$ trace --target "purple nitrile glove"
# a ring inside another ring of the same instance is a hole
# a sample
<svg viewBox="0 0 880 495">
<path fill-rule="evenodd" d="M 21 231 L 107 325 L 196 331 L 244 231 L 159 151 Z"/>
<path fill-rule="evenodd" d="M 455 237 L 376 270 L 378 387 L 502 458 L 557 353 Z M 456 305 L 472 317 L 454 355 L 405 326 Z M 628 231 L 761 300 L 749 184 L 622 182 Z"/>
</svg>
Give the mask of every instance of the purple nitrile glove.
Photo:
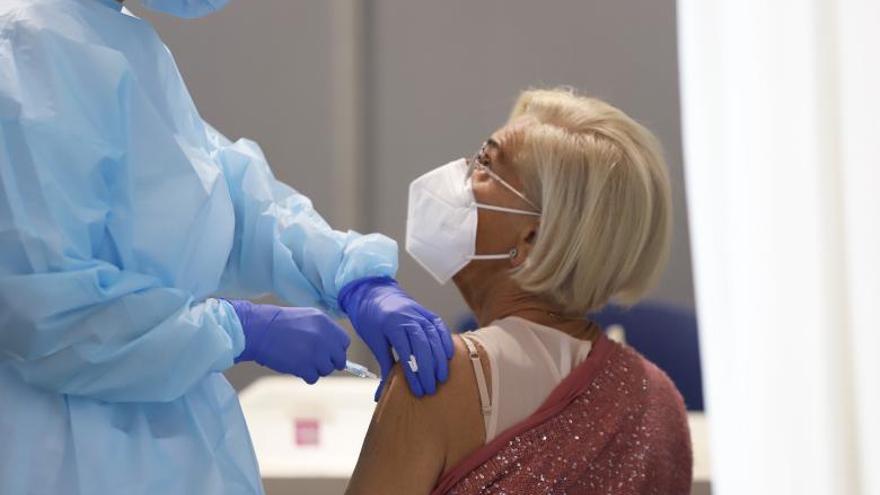
<svg viewBox="0 0 880 495">
<path fill-rule="evenodd" d="M 244 300 L 229 300 L 240 320 L 245 338 L 245 349 L 234 362 L 254 361 L 261 365 L 282 373 L 292 374 L 301 378 L 309 384 L 314 384 L 320 377 L 345 368 L 346 352 L 351 340 L 344 330 L 329 317 L 318 309 L 307 307 L 296 308 L 254 304 Z"/>
<path fill-rule="evenodd" d="M 376 401 L 380 396 L 386 379 L 394 362 L 391 349 L 395 350 L 400 360 L 411 391 L 417 397 L 436 392 L 437 381 L 444 382 L 448 379 L 448 360 L 452 358 L 454 349 L 449 331 L 441 318 L 423 307 L 402 290 L 394 279 L 389 277 L 372 277 L 357 280 L 345 286 L 340 292 L 338 299 L 341 307 L 349 317 L 356 331 L 374 354 L 381 368 L 382 381 L 375 394 Z"/>
</svg>

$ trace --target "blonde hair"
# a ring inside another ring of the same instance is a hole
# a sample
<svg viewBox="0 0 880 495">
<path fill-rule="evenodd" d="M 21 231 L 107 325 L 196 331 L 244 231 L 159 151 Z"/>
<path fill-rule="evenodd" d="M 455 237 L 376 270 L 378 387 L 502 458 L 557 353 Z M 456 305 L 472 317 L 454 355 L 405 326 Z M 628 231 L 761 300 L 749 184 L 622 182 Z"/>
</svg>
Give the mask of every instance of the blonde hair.
<svg viewBox="0 0 880 495">
<path fill-rule="evenodd" d="M 510 116 L 511 129 L 500 145 L 522 180 L 526 195 L 541 205 L 542 215 L 534 247 L 524 264 L 514 273 L 514 277 L 524 290 L 540 295 L 561 306 L 568 314 L 581 314 L 599 308 L 612 299 L 628 305 L 636 302 L 658 279 L 668 255 L 671 230 L 671 195 L 667 169 L 658 141 L 651 132 L 618 109 L 599 99 L 577 95 L 568 89 L 524 91 L 519 97 Z"/>
</svg>

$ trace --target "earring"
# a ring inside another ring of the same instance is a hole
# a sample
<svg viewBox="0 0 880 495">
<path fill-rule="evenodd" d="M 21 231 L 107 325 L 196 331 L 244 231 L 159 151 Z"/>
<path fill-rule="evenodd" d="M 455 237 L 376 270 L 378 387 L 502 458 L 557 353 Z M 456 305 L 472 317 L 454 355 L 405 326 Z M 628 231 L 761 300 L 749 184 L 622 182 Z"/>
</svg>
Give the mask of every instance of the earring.
<svg viewBox="0 0 880 495">
<path fill-rule="evenodd" d="M 516 247 L 515 247 L 510 250 L 509 255 L 511 259 L 515 259 L 517 257 L 518 253 L 518 251 Z"/>
</svg>

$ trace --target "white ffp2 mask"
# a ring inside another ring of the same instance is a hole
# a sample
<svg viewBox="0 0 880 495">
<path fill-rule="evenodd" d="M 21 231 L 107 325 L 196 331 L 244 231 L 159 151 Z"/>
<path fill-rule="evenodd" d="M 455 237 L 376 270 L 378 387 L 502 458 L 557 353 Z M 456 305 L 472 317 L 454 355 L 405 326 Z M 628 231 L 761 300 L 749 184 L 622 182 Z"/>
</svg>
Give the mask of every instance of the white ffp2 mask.
<svg viewBox="0 0 880 495">
<path fill-rule="evenodd" d="M 540 213 L 476 203 L 468 176 L 468 166 L 465 159 L 460 159 L 430 171 L 413 181 L 410 185 L 406 235 L 406 251 L 441 284 L 445 284 L 471 260 L 507 259 L 515 256 L 515 250 L 502 254 L 475 255 L 477 227 L 477 208 L 539 217 Z"/>
</svg>

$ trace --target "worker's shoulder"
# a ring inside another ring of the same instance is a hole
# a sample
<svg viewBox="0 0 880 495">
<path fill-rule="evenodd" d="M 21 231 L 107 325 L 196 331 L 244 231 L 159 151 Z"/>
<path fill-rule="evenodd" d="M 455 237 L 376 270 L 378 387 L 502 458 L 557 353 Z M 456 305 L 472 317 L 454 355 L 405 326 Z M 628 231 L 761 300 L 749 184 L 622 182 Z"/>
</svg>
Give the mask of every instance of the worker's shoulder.
<svg viewBox="0 0 880 495">
<path fill-rule="evenodd" d="M 109 53 L 117 51 L 113 45 L 122 44 L 122 38 L 136 36 L 141 38 L 154 32 L 148 23 L 103 4 L 100 0 L 84 1 L 56 0 L 3 0 L 0 4 L 0 40 L 10 41 L 14 48 L 26 49 L 30 56 L 42 61 L 48 55 L 56 54 L 63 57 L 76 56 L 77 49 Z"/>
<path fill-rule="evenodd" d="M 5 0 L 0 6 L 0 33 L 7 35 L 15 33 L 38 33 L 54 35 L 59 33 L 61 29 L 77 25 L 81 21 L 81 17 L 77 15 L 75 9 L 80 2 L 63 2 L 59 0 Z"/>
<path fill-rule="evenodd" d="M 134 18 L 114 10 L 98 1 L 22 0 L 1 0 L 0 5 L 0 82 L 0 116 L 7 118 L 24 118 L 53 124 L 80 114 L 94 117 L 100 114 L 102 119 L 88 118 L 89 123 L 113 119 L 110 128 L 118 128 L 123 88 L 140 82 L 133 75 L 133 66 L 119 45 L 133 45 L 122 41 L 139 34 L 113 22 L 125 23 Z M 82 134 L 84 130 L 76 128 L 75 133 Z"/>
</svg>

